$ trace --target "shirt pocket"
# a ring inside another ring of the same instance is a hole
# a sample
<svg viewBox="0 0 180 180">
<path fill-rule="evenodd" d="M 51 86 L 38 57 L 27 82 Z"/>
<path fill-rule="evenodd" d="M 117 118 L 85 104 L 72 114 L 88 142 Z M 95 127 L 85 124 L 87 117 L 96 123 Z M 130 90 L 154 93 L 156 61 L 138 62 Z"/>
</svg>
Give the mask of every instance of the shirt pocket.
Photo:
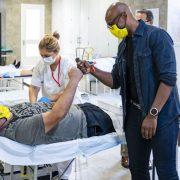
<svg viewBox="0 0 180 180">
<path fill-rule="evenodd" d="M 139 66 L 141 70 L 141 72 L 145 73 L 143 72 L 149 70 L 152 68 L 152 54 L 150 49 L 146 49 L 141 52 L 137 53 L 137 58 Z"/>
</svg>

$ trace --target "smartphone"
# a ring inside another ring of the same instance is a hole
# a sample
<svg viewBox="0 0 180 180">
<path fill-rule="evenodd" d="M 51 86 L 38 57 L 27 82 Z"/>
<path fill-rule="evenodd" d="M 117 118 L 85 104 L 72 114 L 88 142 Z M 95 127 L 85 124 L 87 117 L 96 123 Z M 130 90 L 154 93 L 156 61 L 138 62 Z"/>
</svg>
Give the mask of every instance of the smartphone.
<svg viewBox="0 0 180 180">
<path fill-rule="evenodd" d="M 81 58 L 75 58 L 76 63 L 83 61 L 79 59 Z M 95 63 L 92 61 L 86 61 L 91 65 L 93 65 Z"/>
</svg>

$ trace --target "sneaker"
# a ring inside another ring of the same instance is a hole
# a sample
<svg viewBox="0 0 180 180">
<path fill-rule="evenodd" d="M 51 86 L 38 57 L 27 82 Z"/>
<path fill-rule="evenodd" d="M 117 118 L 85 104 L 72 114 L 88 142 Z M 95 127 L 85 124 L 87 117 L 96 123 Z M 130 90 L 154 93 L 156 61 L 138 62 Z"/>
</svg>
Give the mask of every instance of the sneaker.
<svg viewBox="0 0 180 180">
<path fill-rule="evenodd" d="M 21 64 L 21 62 L 15 59 L 12 64 L 14 65 L 17 70 L 20 66 Z"/>
</svg>

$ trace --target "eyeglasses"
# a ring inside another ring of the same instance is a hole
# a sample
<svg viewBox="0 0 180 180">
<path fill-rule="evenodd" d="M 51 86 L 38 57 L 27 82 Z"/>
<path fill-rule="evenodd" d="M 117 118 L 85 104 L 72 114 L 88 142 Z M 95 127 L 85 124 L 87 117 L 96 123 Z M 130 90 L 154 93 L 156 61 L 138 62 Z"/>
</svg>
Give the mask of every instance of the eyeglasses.
<svg viewBox="0 0 180 180">
<path fill-rule="evenodd" d="M 108 23 L 107 24 L 107 28 L 110 29 L 111 29 L 113 25 L 118 23 L 120 17 L 122 17 L 123 13 L 118 14 L 115 18 L 114 18 L 112 22 Z"/>
</svg>

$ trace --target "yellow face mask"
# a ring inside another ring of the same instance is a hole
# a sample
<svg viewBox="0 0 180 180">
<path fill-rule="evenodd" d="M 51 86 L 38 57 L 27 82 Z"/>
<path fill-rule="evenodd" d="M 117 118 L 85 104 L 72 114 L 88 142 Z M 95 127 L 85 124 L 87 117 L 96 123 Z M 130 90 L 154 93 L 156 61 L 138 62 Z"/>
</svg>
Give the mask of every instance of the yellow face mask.
<svg viewBox="0 0 180 180">
<path fill-rule="evenodd" d="M 120 40 L 124 38 L 128 35 L 128 32 L 126 28 L 120 29 L 118 28 L 116 24 L 112 25 L 109 29 L 112 34 Z"/>
<path fill-rule="evenodd" d="M 7 118 L 5 119 L 9 120 L 11 116 L 11 113 L 8 107 L 1 105 L 0 106 L 0 118 Z"/>
</svg>

